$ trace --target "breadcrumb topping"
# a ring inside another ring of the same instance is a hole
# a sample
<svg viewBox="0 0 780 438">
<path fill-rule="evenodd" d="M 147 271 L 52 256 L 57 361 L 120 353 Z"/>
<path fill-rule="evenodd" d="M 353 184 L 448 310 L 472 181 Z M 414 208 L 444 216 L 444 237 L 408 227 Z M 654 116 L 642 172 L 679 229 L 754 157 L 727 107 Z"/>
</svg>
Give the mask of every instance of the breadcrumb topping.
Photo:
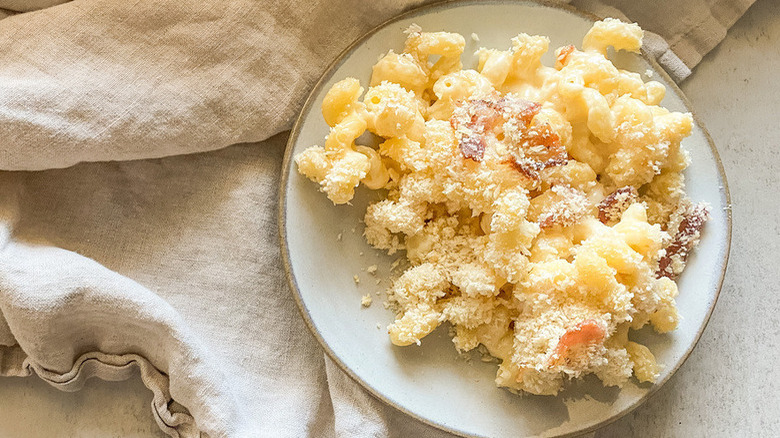
<svg viewBox="0 0 780 438">
<path fill-rule="evenodd" d="M 649 348 L 629 340 L 629 332 L 649 324 L 661 334 L 675 329 L 680 318 L 675 303 L 677 279 L 702 233 L 709 209 L 686 198 L 682 173 L 690 161 L 680 142 L 692 131 L 692 116 L 659 107 L 666 89 L 658 82 L 643 80 L 641 74 L 617 69 L 606 56 L 606 47 L 638 52 L 644 35 L 638 26 L 609 18 L 596 23 L 583 39 L 581 51 L 571 44 L 557 49 L 554 67 L 542 65 L 541 58 L 550 49 L 548 37 L 521 34 L 513 38 L 509 50 L 479 48 L 477 70 L 463 69 L 460 58 L 466 44 L 462 35 L 445 32 L 425 32 L 415 24 L 406 29 L 407 40 L 401 54 L 390 50 L 377 61 L 366 93 L 354 77 L 336 83 L 323 101 L 323 116 L 331 128 L 324 144 L 309 148 L 295 157 L 299 172 L 315 182 L 334 204 L 348 204 L 360 184 L 385 195 L 366 209 L 364 236 L 369 244 L 390 254 L 403 253 L 389 267 L 398 275 L 389 288 L 384 306 L 396 312 L 395 321 L 387 327 L 391 342 L 399 346 L 418 344 L 438 326 L 448 323 L 455 348 L 461 353 L 476 349 L 483 361 L 497 363 L 496 385 L 541 395 L 558 394 L 566 380 L 594 373 L 607 386 L 622 386 L 632 375 L 640 381 L 655 381 L 661 369 Z M 376 149 L 355 143 L 366 130 L 384 139 Z M 360 300 L 366 308 L 373 302 L 369 293 Z M 364 269 L 375 276 L 376 264 Z"/>
</svg>

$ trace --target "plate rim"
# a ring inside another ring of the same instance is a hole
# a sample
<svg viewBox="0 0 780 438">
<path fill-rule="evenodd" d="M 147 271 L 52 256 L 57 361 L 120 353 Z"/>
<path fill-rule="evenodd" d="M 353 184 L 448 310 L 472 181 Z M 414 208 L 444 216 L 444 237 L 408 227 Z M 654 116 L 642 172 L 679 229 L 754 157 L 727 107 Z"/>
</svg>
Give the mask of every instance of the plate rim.
<svg viewBox="0 0 780 438">
<path fill-rule="evenodd" d="M 466 5 L 497 4 L 529 4 L 561 10 L 595 22 L 607 18 L 572 6 L 547 0 L 444 0 L 411 9 L 382 22 L 363 34 L 342 50 L 324 70 L 312 88 L 299 112 L 288 138 L 282 163 L 282 173 L 279 186 L 277 215 L 281 257 L 287 281 L 299 312 L 309 330 L 332 361 L 355 382 L 385 404 L 431 427 L 463 437 L 481 437 L 424 417 L 387 398 L 378 390 L 354 373 L 331 348 L 322 336 L 313 321 L 306 305 L 303 301 L 297 281 L 292 269 L 287 238 L 287 187 L 291 171 L 291 162 L 292 151 L 303 124 L 304 116 L 316 102 L 316 96 L 330 77 L 331 73 L 342 64 L 352 51 L 380 30 L 398 21 L 435 11 Z M 554 436 L 560 438 L 579 436 L 602 428 L 629 414 L 652 397 L 665 383 L 671 379 L 688 359 L 698 343 L 709 322 L 721 292 L 730 256 L 733 223 L 730 192 L 726 172 L 713 139 L 686 96 L 662 66 L 642 47 L 639 54 L 667 83 L 691 114 L 696 124 L 702 131 L 715 161 L 719 177 L 723 184 L 719 189 L 726 202 L 726 234 L 721 270 L 713 299 L 691 345 L 686 350 L 677 364 L 663 379 L 653 384 L 648 392 L 620 412 L 584 429 Z"/>
</svg>

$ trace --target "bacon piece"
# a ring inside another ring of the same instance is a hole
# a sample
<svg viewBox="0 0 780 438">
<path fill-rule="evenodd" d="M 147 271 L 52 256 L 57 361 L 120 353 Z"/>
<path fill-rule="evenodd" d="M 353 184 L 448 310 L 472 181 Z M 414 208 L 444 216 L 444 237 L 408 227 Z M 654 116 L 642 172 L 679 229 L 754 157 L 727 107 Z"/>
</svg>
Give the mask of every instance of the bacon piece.
<svg viewBox="0 0 780 438">
<path fill-rule="evenodd" d="M 674 234 L 670 243 L 666 248 L 666 253 L 659 261 L 659 266 L 656 274 L 657 278 L 666 277 L 674 280 L 681 274 L 689 253 L 698 242 L 704 224 L 709 218 L 708 208 L 702 204 L 683 203 L 671 217 L 667 231 L 671 233 L 674 229 Z"/>
<path fill-rule="evenodd" d="M 560 70 L 568 61 L 568 57 L 576 48 L 572 45 L 568 45 L 560 48 L 557 56 L 555 65 L 556 69 Z"/>
<path fill-rule="evenodd" d="M 499 112 L 495 107 L 495 102 L 481 99 L 476 99 L 461 103 L 455 110 L 450 120 L 451 125 L 459 137 L 459 147 L 464 158 L 471 159 L 478 162 L 482 160 L 486 145 L 484 137 L 485 132 L 491 129 L 499 122 L 500 116 Z"/>
<path fill-rule="evenodd" d="M 522 128 L 526 128 L 541 108 L 540 104 L 511 96 L 505 96 L 499 99 L 475 99 L 462 102 L 455 110 L 450 120 L 451 125 L 459 137 L 459 147 L 464 158 L 481 161 L 484 155 L 485 143 L 484 135 L 510 119 L 516 119 Z M 553 139 L 540 138 L 540 141 L 553 142 Z"/>
<path fill-rule="evenodd" d="M 591 345 L 603 342 L 606 336 L 604 329 L 597 322 L 592 319 L 588 319 L 580 323 L 573 328 L 568 330 L 561 336 L 551 359 L 550 365 L 555 365 L 559 364 L 561 360 L 565 360 L 568 355 L 569 351 L 573 348 L 584 345 Z"/>
<path fill-rule="evenodd" d="M 483 132 L 486 132 L 494 127 L 500 120 L 500 107 L 498 107 L 496 102 L 485 100 L 473 100 L 468 110 L 471 117 L 469 127 L 475 127 Z"/>
<path fill-rule="evenodd" d="M 463 126 L 473 131 L 477 131 L 483 133 L 494 127 L 500 122 L 501 116 L 501 108 L 498 104 L 498 101 L 494 101 L 483 99 L 475 99 L 462 102 L 456 107 L 450 120 L 452 127 L 457 131 Z"/>
<path fill-rule="evenodd" d="M 541 164 L 540 169 L 557 165 L 566 164 L 568 156 L 565 147 L 561 144 L 559 136 L 552 129 L 548 123 L 530 128 L 524 133 L 522 142 L 519 146 L 524 155 L 523 158 L 533 160 Z"/>
<path fill-rule="evenodd" d="M 540 111 L 542 106 L 539 103 L 517 98 L 511 95 L 508 95 L 503 97 L 496 102 L 496 109 L 503 112 L 505 119 L 514 118 L 518 120 L 522 125 L 527 126 Z"/>
<path fill-rule="evenodd" d="M 485 135 L 499 125 L 511 121 L 516 131 L 512 141 L 517 143 L 518 153 L 514 158 L 514 167 L 533 180 L 539 180 L 539 171 L 547 167 L 565 164 L 567 160 L 567 153 L 558 136 L 548 124 L 529 126 L 541 109 L 541 104 L 509 95 L 498 99 L 476 99 L 463 102 L 456 108 L 450 120 L 451 125 L 459 137 L 459 147 L 464 158 L 471 159 L 478 162 L 483 159 L 486 145 Z"/>
<path fill-rule="evenodd" d="M 623 213 L 627 208 L 638 200 L 638 192 L 633 186 L 627 186 L 618 189 L 609 195 L 598 204 L 598 213 L 599 219 L 603 224 L 614 223 L 619 221 Z"/>
<path fill-rule="evenodd" d="M 526 128 L 518 138 L 513 138 L 517 145 L 517 150 L 511 161 L 514 168 L 527 177 L 533 180 L 540 181 L 539 172 L 546 168 L 566 164 L 568 160 L 568 155 L 558 136 L 548 123 Z"/>
<path fill-rule="evenodd" d="M 542 168 L 541 163 L 535 162 L 531 160 L 512 158 L 512 159 L 505 161 L 509 165 L 527 178 L 536 181 L 540 181 L 540 176 L 539 172 Z"/>
<path fill-rule="evenodd" d="M 464 157 L 478 162 L 482 160 L 486 146 L 484 137 L 480 135 L 473 135 L 469 136 L 465 136 L 459 143 L 461 153 Z"/>
</svg>

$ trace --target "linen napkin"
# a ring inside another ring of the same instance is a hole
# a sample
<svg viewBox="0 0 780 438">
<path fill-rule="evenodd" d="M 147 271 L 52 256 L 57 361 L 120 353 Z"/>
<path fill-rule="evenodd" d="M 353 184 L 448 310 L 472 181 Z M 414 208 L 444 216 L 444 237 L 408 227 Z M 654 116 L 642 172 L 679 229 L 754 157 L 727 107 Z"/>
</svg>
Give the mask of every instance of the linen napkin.
<svg viewBox="0 0 780 438">
<path fill-rule="evenodd" d="M 290 296 L 280 264 L 276 223 L 277 190 L 286 133 L 314 82 L 337 53 L 365 31 L 398 13 L 423 2 L 402 0 L 306 2 L 159 0 L 154 2 L 107 0 L 45 1 L 0 0 L 0 170 L 0 248 L 0 376 L 27 376 L 33 373 L 62 390 L 78 390 L 90 376 L 123 380 L 137 371 L 154 395 L 152 411 L 162 430 L 174 437 L 295 436 L 446 436 L 376 401 L 328 360 L 304 325 Z M 753 0 L 636 1 L 582 1 L 572 3 L 603 15 L 627 17 L 651 32 L 646 47 L 676 79 L 683 80 Z"/>
</svg>

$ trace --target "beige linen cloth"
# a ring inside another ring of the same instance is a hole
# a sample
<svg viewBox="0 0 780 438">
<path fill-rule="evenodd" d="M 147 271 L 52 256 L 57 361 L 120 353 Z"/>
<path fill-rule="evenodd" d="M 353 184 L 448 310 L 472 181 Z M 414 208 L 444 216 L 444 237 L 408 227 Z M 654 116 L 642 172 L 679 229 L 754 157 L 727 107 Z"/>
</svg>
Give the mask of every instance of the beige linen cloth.
<svg viewBox="0 0 780 438">
<path fill-rule="evenodd" d="M 152 411 L 160 427 L 171 436 L 424 436 L 445 435 L 379 403 L 328 360 L 299 317 L 283 275 L 277 240 L 277 190 L 286 135 L 310 88 L 334 56 L 369 28 L 421 2 L 396 0 L 359 1 L 129 0 L 0 0 L 0 185 L 0 376 L 27 376 L 33 373 L 62 390 L 78 390 L 87 378 L 124 379 L 138 371 L 153 395 Z M 603 1 L 574 2 L 603 15 L 624 15 L 654 32 L 646 46 L 678 80 L 683 79 L 747 8 L 753 0 Z"/>
</svg>

